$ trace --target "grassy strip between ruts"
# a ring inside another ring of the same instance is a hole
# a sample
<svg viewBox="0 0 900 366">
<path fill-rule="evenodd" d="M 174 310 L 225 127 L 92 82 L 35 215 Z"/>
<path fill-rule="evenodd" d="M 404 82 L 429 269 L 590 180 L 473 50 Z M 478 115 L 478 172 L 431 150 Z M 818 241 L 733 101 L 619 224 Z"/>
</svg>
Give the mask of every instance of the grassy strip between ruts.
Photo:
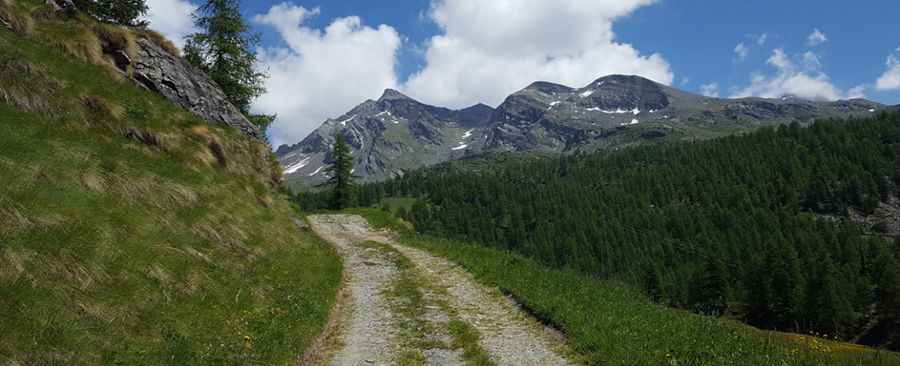
<svg viewBox="0 0 900 366">
<path fill-rule="evenodd" d="M 425 364 L 425 350 L 440 349 L 463 350 L 463 357 L 467 364 L 475 366 L 493 366 L 494 364 L 479 344 L 480 336 L 472 326 L 455 318 L 456 314 L 439 296 L 430 300 L 452 317 L 448 325 L 429 323 L 424 317 L 429 300 L 425 298 L 423 291 L 440 293 L 446 291 L 428 282 L 415 267 L 411 260 L 389 245 L 371 241 L 361 244 L 365 247 L 377 250 L 388 257 L 397 267 L 399 274 L 386 291 L 392 302 L 393 312 L 398 316 L 401 341 L 404 347 L 396 363 L 401 366 L 416 366 Z M 437 339 L 429 340 L 427 335 L 435 331 L 434 326 L 448 326 L 447 332 L 452 338 L 449 345 Z"/>
<path fill-rule="evenodd" d="M 732 320 L 702 316 L 653 304 L 641 293 L 619 283 L 597 279 L 572 271 L 551 269 L 517 255 L 472 244 L 415 234 L 406 229 L 407 225 L 382 211 L 370 209 L 355 209 L 348 212 L 365 216 L 374 227 L 398 231 L 400 243 L 426 250 L 460 264 L 482 283 L 498 287 L 512 295 L 538 318 L 559 328 L 567 335 L 570 347 L 590 365 L 868 365 L 888 366 L 900 365 L 900 355 L 859 346 L 798 335 L 762 331 Z"/>
</svg>

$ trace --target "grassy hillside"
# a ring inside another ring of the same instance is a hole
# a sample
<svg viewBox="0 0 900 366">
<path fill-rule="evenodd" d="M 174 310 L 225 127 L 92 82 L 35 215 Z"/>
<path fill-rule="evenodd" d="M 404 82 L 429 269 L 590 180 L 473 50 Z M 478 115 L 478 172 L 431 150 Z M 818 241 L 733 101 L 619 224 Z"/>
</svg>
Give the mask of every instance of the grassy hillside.
<svg viewBox="0 0 900 366">
<path fill-rule="evenodd" d="M 393 229 L 401 234 L 399 240 L 403 244 L 424 249 L 458 263 L 472 273 L 479 282 L 498 287 L 512 296 L 541 320 L 556 326 L 566 334 L 568 342 L 584 363 L 590 365 L 741 365 L 753 366 L 786 365 L 900 365 L 900 355 L 817 337 L 762 331 L 728 319 L 703 316 L 654 304 L 640 292 L 615 281 L 602 280 L 573 271 L 552 269 L 519 255 L 478 245 L 412 233 L 406 228 L 408 224 L 396 220 L 385 212 L 368 209 L 350 210 L 366 217 L 374 226 Z"/>
<path fill-rule="evenodd" d="M 155 95 L 137 88 L 114 70 L 98 48 L 116 38 L 125 45 L 140 34 L 93 23 L 87 19 L 59 20 L 38 1 L 0 1 L 0 16 L 13 25 L 14 31 L 0 26 L 0 298 L 0 364 L 21 365 L 172 364 L 292 364 L 323 326 L 340 280 L 340 261 L 328 246 L 310 234 L 299 231 L 292 220 L 290 206 L 275 189 L 280 174 L 266 144 L 227 128 L 213 127 Z"/>
</svg>

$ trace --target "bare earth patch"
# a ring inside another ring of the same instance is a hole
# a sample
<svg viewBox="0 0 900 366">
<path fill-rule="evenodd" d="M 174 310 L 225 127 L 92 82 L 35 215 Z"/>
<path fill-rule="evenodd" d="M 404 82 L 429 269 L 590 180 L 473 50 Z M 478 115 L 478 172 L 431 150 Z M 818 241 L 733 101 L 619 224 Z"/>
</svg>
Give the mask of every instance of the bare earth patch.
<svg viewBox="0 0 900 366">
<path fill-rule="evenodd" d="M 397 325 L 402 322 L 401 315 L 392 313 L 391 299 L 385 298 L 384 290 L 398 274 L 398 269 L 387 253 L 360 244 L 369 240 L 388 245 L 413 263 L 419 280 L 428 285 L 422 289 L 428 309 L 427 314 L 422 320 L 428 324 L 428 338 L 439 340 L 433 348 L 422 350 L 426 357 L 421 363 L 427 365 L 464 365 L 460 350 L 452 350 L 447 341 L 447 325 L 450 320 L 464 321 L 480 334 L 479 345 L 496 365 L 571 365 L 562 355 L 564 346 L 559 339 L 525 314 L 497 290 L 480 285 L 468 273 L 453 263 L 420 250 L 396 244 L 389 233 L 372 231 L 364 218 L 354 215 L 321 215 L 309 217 L 312 228 L 319 236 L 335 245 L 345 261 L 347 300 L 341 311 L 341 329 L 326 357 L 332 365 L 388 365 L 397 364 L 401 354 L 408 352 L 399 336 Z"/>
</svg>

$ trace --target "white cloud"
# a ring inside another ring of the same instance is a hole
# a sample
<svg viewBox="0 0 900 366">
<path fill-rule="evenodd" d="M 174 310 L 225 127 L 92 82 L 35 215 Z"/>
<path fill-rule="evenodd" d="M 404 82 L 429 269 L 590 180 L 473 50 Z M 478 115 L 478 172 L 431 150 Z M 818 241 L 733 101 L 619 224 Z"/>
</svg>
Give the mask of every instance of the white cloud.
<svg viewBox="0 0 900 366">
<path fill-rule="evenodd" d="M 767 61 L 768 64 L 780 70 L 784 70 L 793 68 L 793 65 L 789 58 L 783 49 L 775 49 L 771 57 Z"/>
<path fill-rule="evenodd" d="M 188 35 L 197 32 L 193 22 L 192 14 L 198 7 L 189 1 L 183 0 L 148 0 L 147 3 L 149 10 L 145 17 L 150 23 L 150 28 L 159 32 L 181 49 L 184 45 L 184 37 Z"/>
<path fill-rule="evenodd" d="M 821 64 L 818 57 L 812 53 L 806 53 L 801 56 L 804 62 L 804 69 L 799 69 L 783 49 L 775 49 L 766 63 L 776 69 L 776 74 L 768 76 L 757 72 L 752 76 L 750 85 L 733 93 L 732 97 L 742 97 L 755 96 L 769 98 L 775 98 L 790 95 L 813 100 L 835 100 L 847 97 L 839 89 L 832 84 L 828 75 L 821 71 Z M 859 89 L 854 88 L 848 94 L 859 94 Z"/>
<path fill-rule="evenodd" d="M 253 110 L 259 113 L 278 114 L 278 119 L 270 130 L 273 146 L 300 141 L 326 119 L 340 115 L 366 99 L 377 97 L 385 88 L 398 86 L 395 69 L 396 54 L 402 42 L 400 36 L 392 27 L 384 25 L 374 28 L 363 25 L 359 17 L 337 18 L 323 30 L 306 27 L 303 22 L 318 14 L 317 8 L 312 10 L 286 3 L 271 7 L 268 13 L 254 17 L 253 21 L 258 24 L 274 27 L 287 44 L 287 48 L 260 48 L 259 60 L 270 76 L 266 84 L 267 92 L 253 103 Z"/>
<path fill-rule="evenodd" d="M 719 89 L 719 83 L 711 83 L 707 84 L 701 85 L 700 90 L 701 94 L 708 97 L 718 98 L 720 96 Z"/>
<path fill-rule="evenodd" d="M 859 85 L 857 86 L 852 88 L 847 91 L 846 99 L 854 99 L 865 98 L 866 96 L 865 92 L 866 94 L 867 87 L 864 85 Z"/>
<path fill-rule="evenodd" d="M 737 58 L 738 61 L 742 61 L 746 59 L 748 57 L 750 50 L 743 42 L 739 43 L 738 43 L 734 49 L 734 53 L 736 54 Z"/>
<path fill-rule="evenodd" d="M 817 28 L 807 37 L 807 45 L 810 47 L 814 47 L 827 42 L 828 40 L 827 36 Z"/>
<path fill-rule="evenodd" d="M 819 70 L 822 65 L 820 59 L 816 53 L 808 51 L 803 54 L 803 58 L 804 66 L 808 71 L 812 71 Z"/>
<path fill-rule="evenodd" d="M 626 16 L 641 7 L 651 4 L 655 0 L 563 0 L 557 1 L 533 0 L 494 0 L 490 1 L 468 0 L 434 0 L 429 16 L 442 29 L 442 34 L 432 37 L 427 43 L 425 52 L 426 66 L 411 77 L 403 87 L 410 95 L 429 103 L 454 107 L 460 107 L 480 102 L 497 105 L 506 96 L 536 80 L 543 80 L 575 86 L 585 85 L 601 76 L 616 73 L 641 75 L 662 83 L 671 84 L 674 77 L 666 60 L 659 54 L 644 55 L 629 44 L 616 42 L 612 24 L 618 18 Z"/>
<path fill-rule="evenodd" d="M 889 55 L 886 63 L 887 69 L 876 82 L 876 90 L 883 91 L 900 89 L 900 61 L 893 55 Z M 900 47 L 896 50 L 900 53 Z"/>
<path fill-rule="evenodd" d="M 763 33 L 763 34 L 756 37 L 756 42 L 759 46 L 763 46 L 766 44 L 769 35 L 767 33 Z"/>
</svg>

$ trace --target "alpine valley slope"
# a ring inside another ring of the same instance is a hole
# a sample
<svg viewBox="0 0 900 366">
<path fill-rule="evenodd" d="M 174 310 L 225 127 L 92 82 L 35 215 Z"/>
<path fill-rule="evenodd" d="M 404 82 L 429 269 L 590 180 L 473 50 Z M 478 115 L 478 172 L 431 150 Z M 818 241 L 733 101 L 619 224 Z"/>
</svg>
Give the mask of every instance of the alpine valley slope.
<svg viewBox="0 0 900 366">
<path fill-rule="evenodd" d="M 649 142 L 708 139 L 745 132 L 764 126 L 795 122 L 808 123 L 821 118 L 843 118 L 868 115 L 884 109 L 884 105 L 863 99 L 823 102 L 811 101 L 789 96 L 777 99 L 751 98 L 732 99 L 710 98 L 682 91 L 638 76 L 609 75 L 578 89 L 547 82 L 536 82 L 510 96 L 496 109 L 481 104 L 458 111 L 423 104 L 393 90 L 387 90 L 378 101 L 368 100 L 337 119 L 330 119 L 297 145 L 278 147 L 277 155 L 285 171 L 286 180 L 294 187 L 310 187 L 325 180 L 324 166 L 330 162 L 330 152 L 335 132 L 346 135 L 357 159 L 354 173 L 366 181 L 377 181 L 401 175 L 404 171 L 484 152 L 526 152 L 563 154 L 621 148 Z"/>
</svg>

